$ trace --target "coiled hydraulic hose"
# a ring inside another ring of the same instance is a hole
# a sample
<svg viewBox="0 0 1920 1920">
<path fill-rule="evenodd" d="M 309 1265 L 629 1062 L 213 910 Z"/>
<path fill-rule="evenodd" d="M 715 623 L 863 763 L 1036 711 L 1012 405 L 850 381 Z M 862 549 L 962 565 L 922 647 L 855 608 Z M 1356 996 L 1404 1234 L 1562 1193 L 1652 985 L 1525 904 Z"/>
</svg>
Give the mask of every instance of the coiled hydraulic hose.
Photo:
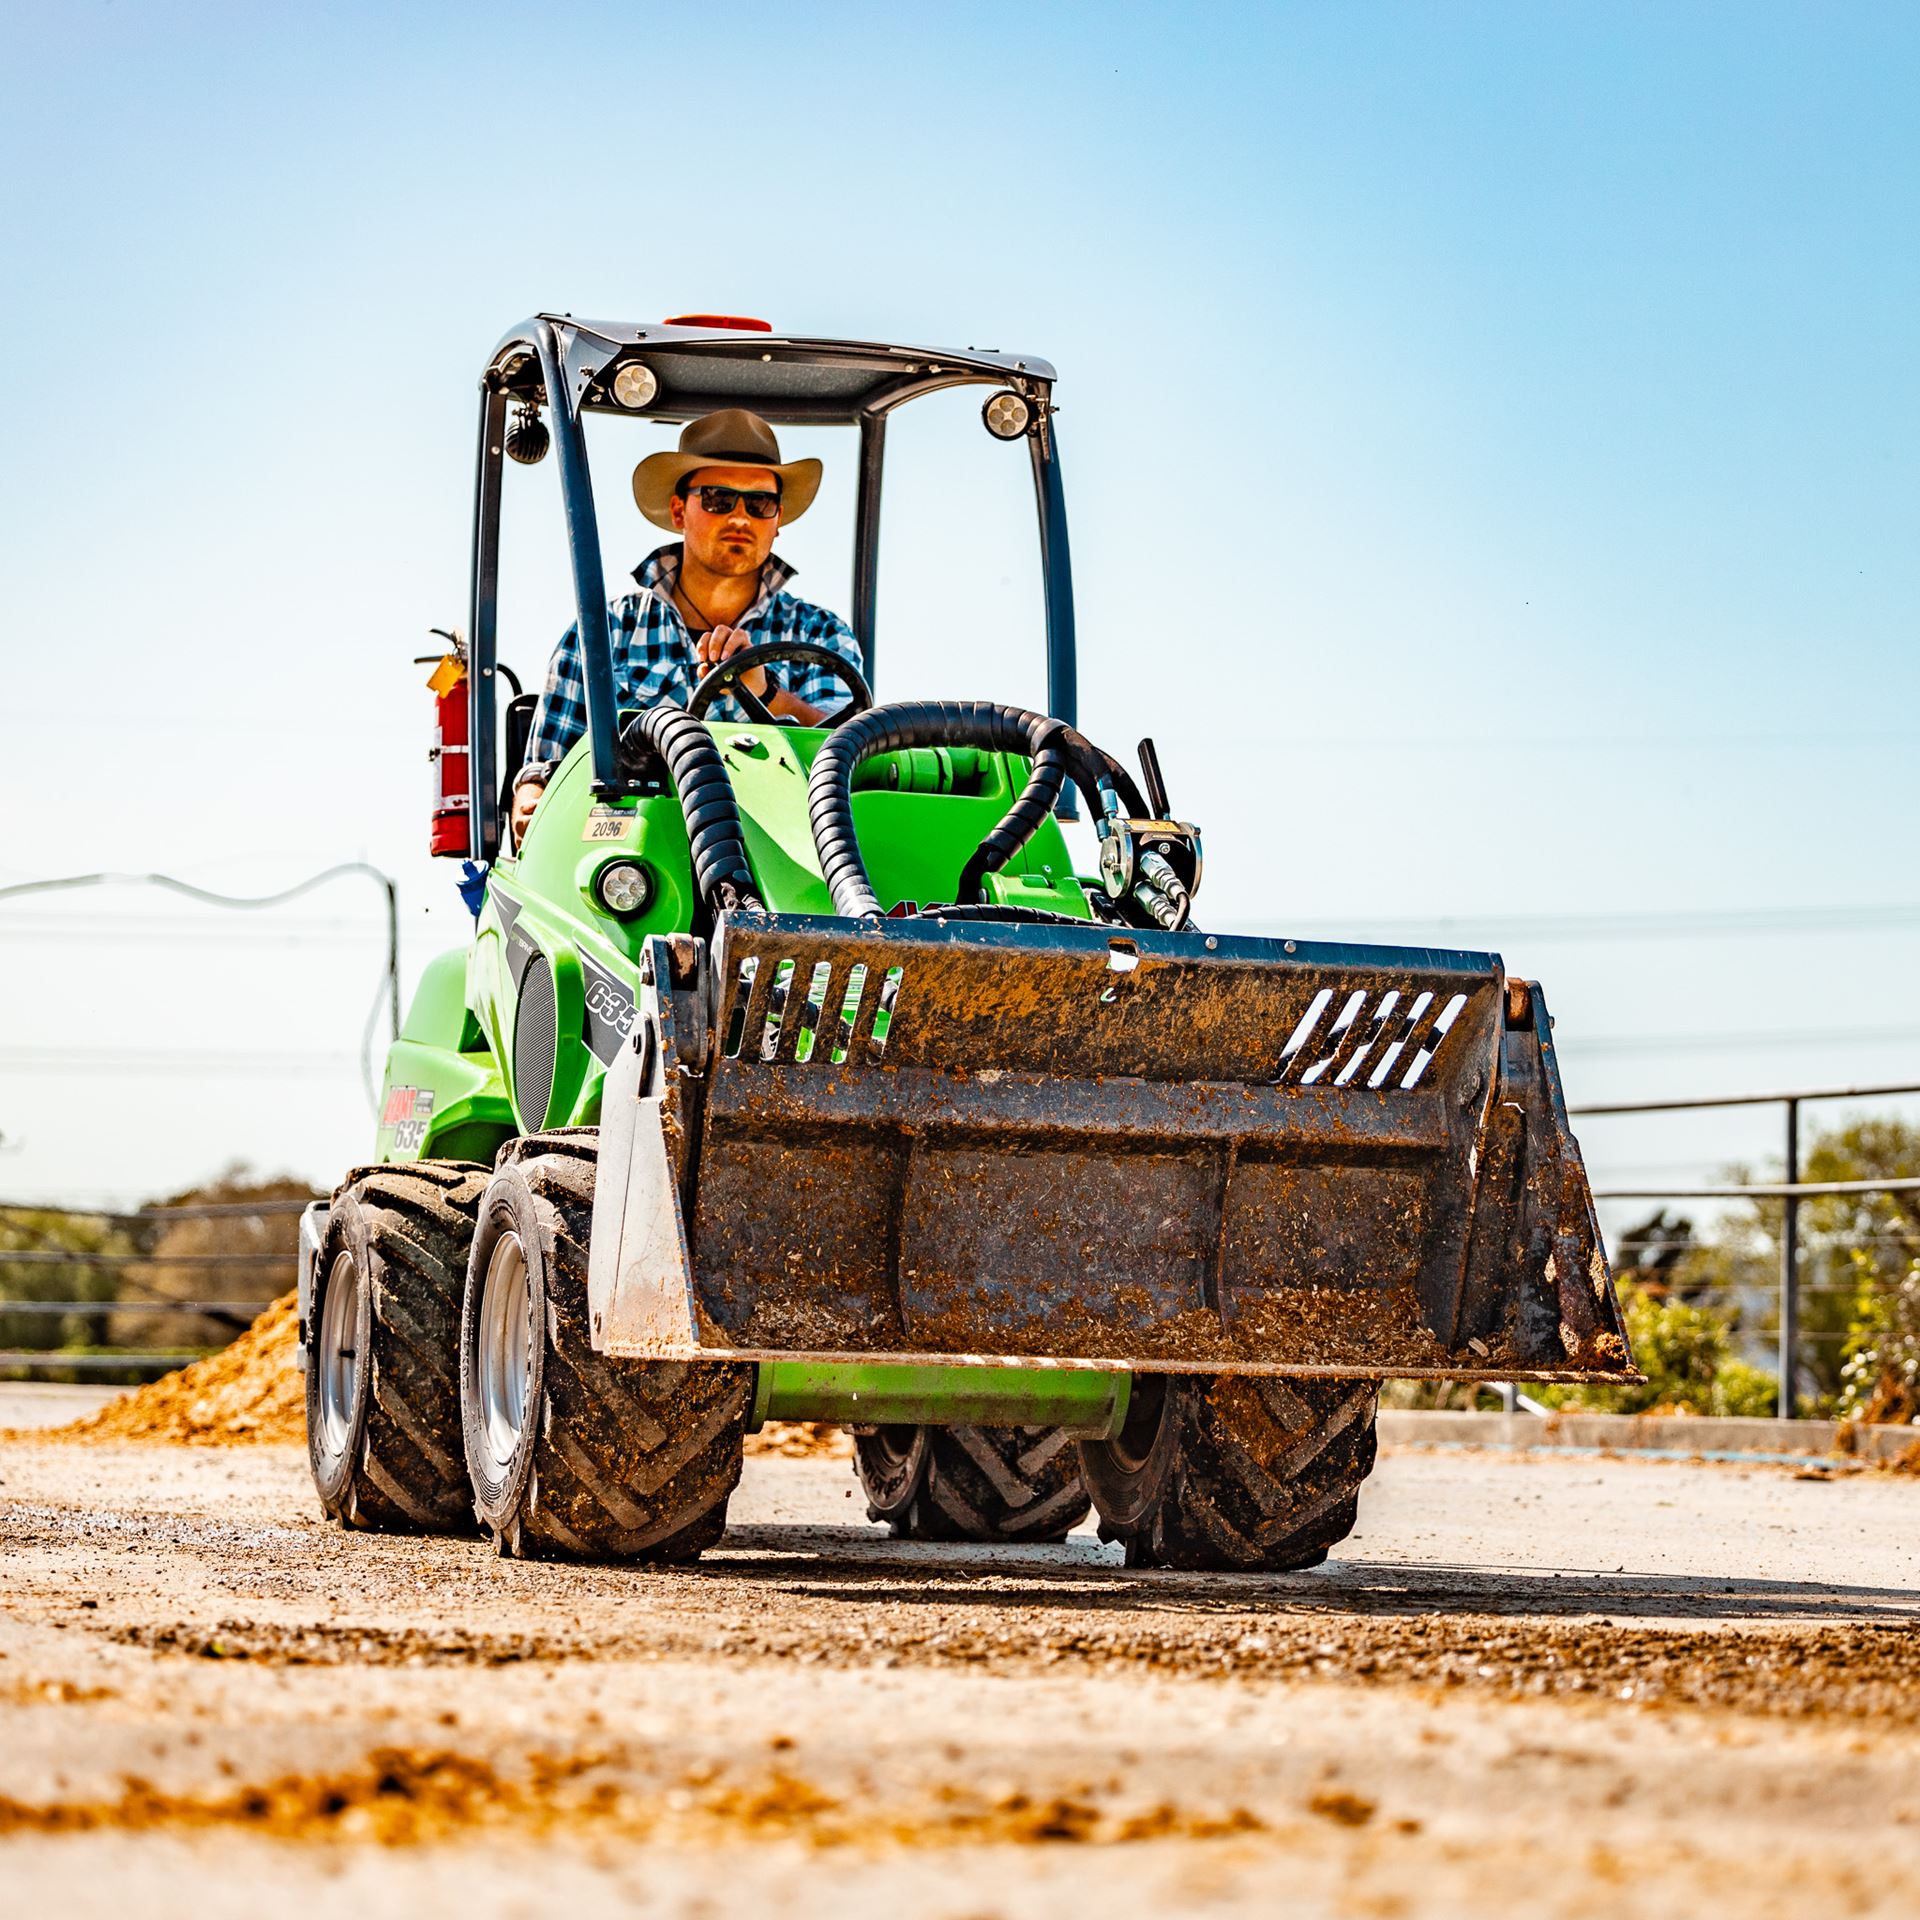
<svg viewBox="0 0 1920 1920">
<path fill-rule="evenodd" d="M 739 906 L 763 911 L 748 860 L 737 800 L 722 756 L 706 726 L 669 701 L 643 712 L 628 724 L 622 742 L 629 751 L 644 745 L 665 762 L 681 806 L 689 840 L 695 889 L 712 913 Z"/>
<path fill-rule="evenodd" d="M 966 864 L 956 890 L 961 901 L 978 900 L 984 874 L 1000 870 L 1026 843 L 1056 804 L 1067 778 L 1075 772 L 1070 729 L 1048 717 L 995 703 L 922 701 L 879 706 L 845 722 L 831 734 L 815 760 L 808 786 L 808 807 L 814 840 L 836 913 L 849 918 L 878 917 L 884 912 L 869 879 L 854 830 L 851 783 L 858 765 L 874 754 L 912 747 L 965 745 L 1030 756 L 1032 771 L 1023 792 Z"/>
</svg>

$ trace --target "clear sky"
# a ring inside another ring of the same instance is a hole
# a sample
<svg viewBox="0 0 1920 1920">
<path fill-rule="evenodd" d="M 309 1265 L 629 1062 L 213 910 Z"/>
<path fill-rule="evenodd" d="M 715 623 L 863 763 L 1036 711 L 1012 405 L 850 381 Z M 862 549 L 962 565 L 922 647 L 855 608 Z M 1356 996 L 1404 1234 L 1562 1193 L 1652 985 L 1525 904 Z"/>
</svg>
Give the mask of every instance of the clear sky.
<svg viewBox="0 0 1920 1920">
<path fill-rule="evenodd" d="M 11 377 L 0 489 L 0 879 L 154 866 L 243 892 L 363 855 L 401 878 L 409 974 L 466 925 L 426 841 L 426 629 L 463 621 L 476 375 L 499 332 L 538 307 L 644 320 L 691 308 L 757 312 L 792 330 L 1036 350 L 1057 363 L 1083 647 L 1083 724 L 1118 750 L 1153 730 L 1179 807 L 1207 829 L 1209 926 L 1491 941 L 1548 985 L 1575 1100 L 1920 1075 L 1915 750 L 1920 600 L 1920 13 L 1909 5 L 1408 5 L 285 8 L 7 2 L 0 10 L 0 329 Z M 372 1137 L 352 1058 L 379 959 L 371 897 L 344 886 L 268 923 L 115 895 L 0 909 L 0 1193 L 133 1194 L 199 1176 L 235 1155 L 331 1181 Z M 880 689 L 1031 698 L 1033 535 L 1023 485 L 964 410 L 930 422 L 889 503 Z M 1591 1131 L 1596 1175 L 1693 1170 L 1770 1142 L 1762 1121 Z M 557 524 L 530 492 L 517 609 L 525 670 L 567 618 Z M 1656 916 L 1830 907 L 1915 912 L 1690 933 Z M 610 568 L 652 545 L 615 482 L 603 512 Z M 844 594 L 824 506 L 802 585 Z"/>
</svg>

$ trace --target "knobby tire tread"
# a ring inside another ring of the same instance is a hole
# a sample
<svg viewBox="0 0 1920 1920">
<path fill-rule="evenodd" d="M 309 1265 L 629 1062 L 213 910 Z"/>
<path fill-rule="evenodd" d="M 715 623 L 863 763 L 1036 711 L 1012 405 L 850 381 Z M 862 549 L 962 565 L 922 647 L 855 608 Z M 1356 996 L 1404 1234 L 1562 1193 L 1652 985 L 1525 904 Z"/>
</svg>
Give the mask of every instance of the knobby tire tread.
<svg viewBox="0 0 1920 1920">
<path fill-rule="evenodd" d="M 456 1533 L 473 1531 L 470 1483 L 464 1466 L 457 1364 L 461 1305 L 467 1254 L 489 1169 L 474 1163 L 425 1161 L 355 1169 L 334 1202 L 350 1202 L 367 1228 L 369 1332 L 364 1416 L 347 1478 L 332 1498 L 322 1495 L 322 1506 L 344 1526 L 394 1532 Z"/>
<path fill-rule="evenodd" d="M 1317 1565 L 1357 1522 L 1359 1490 L 1375 1464 L 1378 1382 L 1253 1376 L 1189 1377 L 1168 1384 L 1168 1418 L 1177 1423 L 1142 1510 L 1117 1520 L 1107 1509 L 1101 1452 L 1095 1445 L 1083 1449 L 1089 1483 L 1102 1512 L 1101 1537 L 1123 1541 L 1129 1565 L 1201 1570 L 1282 1571 Z"/>
<path fill-rule="evenodd" d="M 724 1530 L 728 1500 L 741 1475 L 744 1430 L 753 1395 L 751 1367 L 610 1359 L 592 1348 L 588 1288 L 588 1252 L 597 1151 L 596 1129 L 567 1129 L 527 1136 L 509 1148 L 509 1160 L 526 1182 L 544 1231 L 548 1259 L 544 1404 L 534 1417 L 532 1468 L 515 1514 L 491 1525 L 501 1550 L 519 1557 L 686 1564 L 717 1542 Z"/>
<path fill-rule="evenodd" d="M 1091 1510 L 1076 1451 L 1067 1435 L 1056 1427 L 931 1427 L 924 1429 L 925 1456 L 910 1500 L 901 1504 L 896 1493 L 890 1512 L 879 1501 L 877 1461 L 865 1436 L 856 1435 L 856 1469 L 870 1498 L 869 1518 L 884 1519 L 896 1537 L 946 1542 L 1032 1543 L 1061 1541 Z"/>
</svg>

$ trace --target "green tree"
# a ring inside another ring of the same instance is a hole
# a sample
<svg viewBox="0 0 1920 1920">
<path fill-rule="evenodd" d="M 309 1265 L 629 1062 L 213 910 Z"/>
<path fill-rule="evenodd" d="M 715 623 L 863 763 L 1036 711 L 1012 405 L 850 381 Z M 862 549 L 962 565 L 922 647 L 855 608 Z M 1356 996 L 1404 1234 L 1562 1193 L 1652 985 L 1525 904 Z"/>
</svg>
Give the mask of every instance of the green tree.
<svg viewBox="0 0 1920 1920">
<path fill-rule="evenodd" d="M 132 1237 L 110 1217 L 45 1208 L 0 1210 L 0 1348 L 18 1351 L 80 1349 L 105 1343 L 110 1304 L 118 1297 L 122 1281 L 121 1262 L 136 1251 Z M 7 1312 L 7 1302 L 77 1301 L 90 1304 L 66 1314 Z M 33 1378 L 61 1378 L 63 1373 L 35 1367 Z"/>
</svg>

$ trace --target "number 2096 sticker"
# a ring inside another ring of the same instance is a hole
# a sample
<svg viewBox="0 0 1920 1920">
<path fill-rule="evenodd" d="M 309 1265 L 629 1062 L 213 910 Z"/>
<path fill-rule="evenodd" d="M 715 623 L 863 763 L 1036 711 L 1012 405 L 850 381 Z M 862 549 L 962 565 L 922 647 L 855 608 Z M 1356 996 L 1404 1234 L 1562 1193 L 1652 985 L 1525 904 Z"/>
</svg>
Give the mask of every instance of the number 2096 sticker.
<svg viewBox="0 0 1920 1920">
<path fill-rule="evenodd" d="M 610 807 L 596 806 L 589 811 L 583 828 L 582 839 L 586 842 L 601 842 L 620 841 L 626 838 L 636 818 L 635 811 Z"/>
</svg>

